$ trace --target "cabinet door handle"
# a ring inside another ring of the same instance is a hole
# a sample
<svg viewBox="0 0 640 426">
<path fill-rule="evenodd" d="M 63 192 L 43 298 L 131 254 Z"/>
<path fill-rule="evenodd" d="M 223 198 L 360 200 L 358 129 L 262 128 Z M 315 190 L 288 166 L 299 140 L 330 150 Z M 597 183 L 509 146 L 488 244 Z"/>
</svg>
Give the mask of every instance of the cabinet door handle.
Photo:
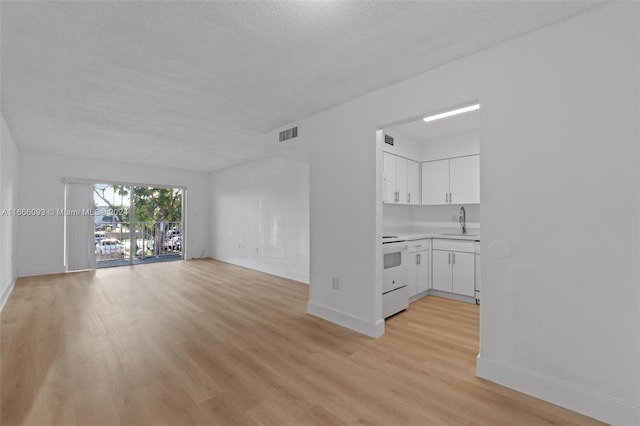
<svg viewBox="0 0 640 426">
<path fill-rule="evenodd" d="M 409 205 L 411 203 L 411 199 L 410 195 L 412 194 L 408 193 L 407 196 Z"/>
<path fill-rule="evenodd" d="M 455 253 L 451 253 L 453 254 L 453 259 L 452 263 L 455 264 Z"/>
<path fill-rule="evenodd" d="M 448 255 L 448 263 L 451 264 L 451 252 L 449 252 Z"/>
<path fill-rule="evenodd" d="M 400 194 L 398 190 L 396 193 L 396 202 L 398 202 L 399 204 L 400 200 Z"/>
<path fill-rule="evenodd" d="M 445 195 L 445 204 L 448 204 L 448 192 L 446 192 Z"/>
<path fill-rule="evenodd" d="M 449 192 L 449 204 L 452 204 L 452 194 L 453 193 Z"/>
<path fill-rule="evenodd" d="M 417 259 L 417 264 L 420 265 L 421 263 L 421 254 L 417 254 L 416 261 Z"/>
</svg>

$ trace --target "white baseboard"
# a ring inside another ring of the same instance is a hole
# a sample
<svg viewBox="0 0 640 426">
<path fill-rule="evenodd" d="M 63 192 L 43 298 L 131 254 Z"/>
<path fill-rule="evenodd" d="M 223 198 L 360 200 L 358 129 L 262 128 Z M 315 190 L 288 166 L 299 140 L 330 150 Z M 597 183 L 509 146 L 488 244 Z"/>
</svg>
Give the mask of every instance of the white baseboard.
<svg viewBox="0 0 640 426">
<path fill-rule="evenodd" d="M 243 260 L 211 256 L 212 259 L 254 270 L 296 281 L 306 284 L 310 284 L 309 273 L 303 273 L 283 268 L 277 268 L 258 262 L 252 262 Z"/>
<path fill-rule="evenodd" d="M 477 361 L 477 376 L 571 410 L 613 425 L 628 426 L 640 425 L 640 407 L 614 399 L 606 395 L 581 388 L 508 365 L 491 360 L 484 359 L 478 354 Z"/>
<path fill-rule="evenodd" d="M 0 312 L 4 308 L 5 304 L 14 288 L 15 287 L 16 279 L 14 278 L 4 289 L 0 295 Z"/>
<path fill-rule="evenodd" d="M 308 302 L 308 308 L 307 312 L 312 315 L 350 329 L 362 334 L 372 337 L 377 338 L 384 334 L 384 319 L 381 319 L 375 322 L 370 322 L 343 312 L 337 311 L 331 308 L 312 302 Z"/>
<path fill-rule="evenodd" d="M 18 267 L 18 276 L 23 277 L 43 275 L 57 274 L 61 273 L 65 273 L 65 267 L 62 265 L 54 265 L 56 266 L 49 265 L 44 266 L 40 266 Z"/>
<path fill-rule="evenodd" d="M 427 294 L 449 299 L 459 301 L 470 303 L 476 303 L 475 297 L 467 296 L 433 289 L 428 289 Z"/>
</svg>

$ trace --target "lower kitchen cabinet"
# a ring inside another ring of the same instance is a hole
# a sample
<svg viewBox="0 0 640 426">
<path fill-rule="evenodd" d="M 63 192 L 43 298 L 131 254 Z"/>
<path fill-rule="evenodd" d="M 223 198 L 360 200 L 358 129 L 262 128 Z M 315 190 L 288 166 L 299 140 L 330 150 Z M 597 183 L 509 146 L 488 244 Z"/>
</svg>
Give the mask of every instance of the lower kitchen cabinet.
<svg viewBox="0 0 640 426">
<path fill-rule="evenodd" d="M 452 292 L 458 294 L 475 297 L 475 256 L 473 253 L 453 252 L 452 275 Z"/>
<path fill-rule="evenodd" d="M 433 269 L 432 278 L 432 288 L 436 290 L 468 296 L 475 297 L 475 259 L 473 251 L 473 245 L 466 242 L 457 242 L 449 240 L 434 240 L 432 255 L 432 265 Z"/>
<path fill-rule="evenodd" d="M 447 292 L 452 292 L 452 276 L 451 253 L 450 251 L 433 250 L 432 255 L 433 268 L 432 283 L 432 289 Z"/>
<path fill-rule="evenodd" d="M 428 251 L 421 251 L 423 252 L 412 253 L 408 254 L 408 283 L 409 297 L 412 297 L 424 291 L 428 290 L 428 278 L 429 272 Z"/>
<path fill-rule="evenodd" d="M 409 245 L 407 259 L 407 277 L 409 298 L 426 291 L 429 289 L 429 254 L 430 240 L 418 240 L 410 243 Z"/>
</svg>

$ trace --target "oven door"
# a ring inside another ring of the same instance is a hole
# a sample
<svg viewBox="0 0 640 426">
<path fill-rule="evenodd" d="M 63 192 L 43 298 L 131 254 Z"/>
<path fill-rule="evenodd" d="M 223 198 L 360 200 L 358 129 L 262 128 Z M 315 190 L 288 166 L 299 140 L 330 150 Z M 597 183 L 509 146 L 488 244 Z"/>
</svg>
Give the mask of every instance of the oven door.
<svg viewBox="0 0 640 426">
<path fill-rule="evenodd" d="M 382 294 L 407 286 L 407 281 L 405 267 L 405 263 L 407 252 L 407 244 L 403 242 L 383 244 L 383 279 Z"/>
</svg>

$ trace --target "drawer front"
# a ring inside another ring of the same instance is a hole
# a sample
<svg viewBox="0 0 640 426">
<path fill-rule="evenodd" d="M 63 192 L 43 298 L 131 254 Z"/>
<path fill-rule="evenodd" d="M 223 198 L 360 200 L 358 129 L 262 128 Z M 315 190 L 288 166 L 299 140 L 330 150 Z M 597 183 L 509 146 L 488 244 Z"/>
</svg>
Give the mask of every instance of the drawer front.
<svg viewBox="0 0 640 426">
<path fill-rule="evenodd" d="M 433 250 L 442 250 L 453 251 L 474 253 L 474 242 L 472 241 L 449 240 L 445 239 L 433 239 Z"/>
<path fill-rule="evenodd" d="M 411 253 L 428 250 L 430 246 L 431 240 L 429 239 L 420 239 L 422 240 L 409 241 L 408 244 L 408 252 Z"/>
<path fill-rule="evenodd" d="M 382 295 L 382 302 L 383 318 L 386 318 L 390 316 L 403 310 L 408 308 L 408 304 L 409 296 L 408 289 L 405 285 L 404 287 L 398 289 L 387 293 Z"/>
</svg>

